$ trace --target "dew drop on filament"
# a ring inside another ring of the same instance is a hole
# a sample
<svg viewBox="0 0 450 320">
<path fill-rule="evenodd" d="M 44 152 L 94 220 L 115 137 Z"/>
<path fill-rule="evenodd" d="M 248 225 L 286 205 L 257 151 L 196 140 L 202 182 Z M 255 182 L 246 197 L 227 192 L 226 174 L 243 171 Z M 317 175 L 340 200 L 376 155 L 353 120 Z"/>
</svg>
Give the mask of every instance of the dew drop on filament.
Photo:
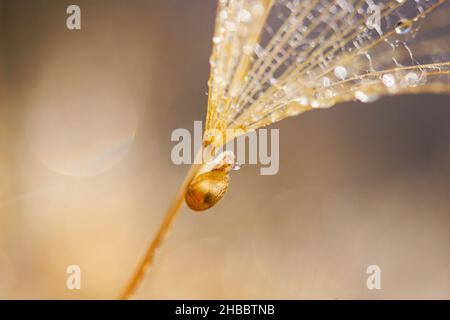
<svg viewBox="0 0 450 320">
<path fill-rule="evenodd" d="M 406 34 L 410 32 L 412 28 L 412 22 L 413 21 L 404 19 L 405 20 L 400 20 L 397 24 L 395 28 L 396 33 L 399 34 Z"/>
<path fill-rule="evenodd" d="M 387 87 L 391 87 L 395 86 L 395 77 L 391 74 L 384 74 L 382 77 L 382 81 L 385 86 Z"/>
<path fill-rule="evenodd" d="M 334 70 L 334 74 L 338 79 L 343 80 L 347 77 L 347 71 L 345 67 L 341 66 L 337 66 Z"/>
</svg>

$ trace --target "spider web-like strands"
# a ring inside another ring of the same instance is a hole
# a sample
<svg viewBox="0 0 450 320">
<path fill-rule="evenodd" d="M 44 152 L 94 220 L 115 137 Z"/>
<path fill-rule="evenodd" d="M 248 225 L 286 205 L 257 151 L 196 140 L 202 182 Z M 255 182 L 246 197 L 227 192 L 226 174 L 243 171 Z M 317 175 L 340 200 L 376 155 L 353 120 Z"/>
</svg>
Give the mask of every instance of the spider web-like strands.
<svg viewBox="0 0 450 320">
<path fill-rule="evenodd" d="M 450 93 L 450 2 L 445 0 L 311 0 L 219 0 L 209 82 L 209 96 L 206 129 L 216 129 L 222 132 L 227 129 L 240 129 L 236 135 L 244 133 L 314 108 L 328 108 L 340 102 L 355 100 L 369 102 L 380 96 L 409 93 Z"/>
</svg>

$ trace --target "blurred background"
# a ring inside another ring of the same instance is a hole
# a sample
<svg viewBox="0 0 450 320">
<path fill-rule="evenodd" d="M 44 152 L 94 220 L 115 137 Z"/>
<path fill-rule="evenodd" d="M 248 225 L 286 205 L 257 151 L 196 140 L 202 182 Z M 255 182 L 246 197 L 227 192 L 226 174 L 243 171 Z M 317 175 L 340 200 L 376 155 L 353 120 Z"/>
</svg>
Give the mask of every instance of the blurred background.
<svg viewBox="0 0 450 320">
<path fill-rule="evenodd" d="M 210 54 L 215 12 L 215 1 L 138 0 L 128 1 L 115 0 L 75 1 L 81 8 L 82 31 L 69 31 L 66 27 L 66 9 L 73 1 L 51 0 L 2 0 L 0 4 L 0 298 L 108 299 L 117 297 L 155 232 L 188 167 L 172 165 L 170 135 L 175 128 L 193 129 L 193 121 L 205 119 Z M 421 95 L 383 98 L 371 104 L 349 103 L 327 110 L 314 111 L 280 122 L 275 127 L 280 129 L 280 172 L 273 176 L 260 176 L 259 166 L 249 165 L 232 174 L 230 189 L 222 202 L 208 212 L 197 214 L 184 208 L 148 277 L 136 295 L 137 299 L 305 299 L 318 298 L 333 299 L 450 298 L 450 96 Z M 381 266 L 381 290 L 368 290 L 366 268 L 373 264 Z M 66 268 L 74 264 L 81 267 L 81 290 L 68 290 Z"/>
</svg>

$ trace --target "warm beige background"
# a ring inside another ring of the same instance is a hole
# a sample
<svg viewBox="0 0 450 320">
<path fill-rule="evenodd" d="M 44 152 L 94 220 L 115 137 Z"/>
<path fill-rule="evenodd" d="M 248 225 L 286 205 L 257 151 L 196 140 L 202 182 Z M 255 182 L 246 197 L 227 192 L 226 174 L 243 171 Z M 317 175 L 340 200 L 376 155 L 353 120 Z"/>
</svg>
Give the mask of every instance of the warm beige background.
<svg viewBox="0 0 450 320">
<path fill-rule="evenodd" d="M 188 167 L 172 165 L 170 158 L 172 129 L 183 127 L 191 129 L 194 120 L 203 120 L 206 108 L 206 87 L 215 0 L 162 1 L 76 1 L 82 8 L 82 31 L 68 31 L 65 27 L 65 8 L 74 1 L 39 1 L 11 0 L 0 3 L 0 298 L 115 298 L 155 231 L 167 206 Z M 260 176 L 258 166 L 246 166 L 233 174 L 231 187 L 223 202 L 206 214 L 195 214 L 184 209 L 154 268 L 136 298 L 328 298 L 450 298 L 450 96 L 424 96 L 385 98 L 371 104 L 351 103 L 327 110 L 313 112 L 280 122 L 280 173 L 275 176 Z M 70 291 L 65 288 L 66 266 L 77 263 L 82 269 L 82 291 Z M 382 267 L 382 291 L 367 291 L 365 270 L 371 263 Z"/>
</svg>

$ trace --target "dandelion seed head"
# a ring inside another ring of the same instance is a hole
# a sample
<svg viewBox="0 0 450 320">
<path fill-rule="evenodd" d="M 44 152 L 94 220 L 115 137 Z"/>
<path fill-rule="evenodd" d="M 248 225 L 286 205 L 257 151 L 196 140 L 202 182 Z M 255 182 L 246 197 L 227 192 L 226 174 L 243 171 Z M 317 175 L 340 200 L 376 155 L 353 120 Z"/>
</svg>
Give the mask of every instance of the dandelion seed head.
<svg viewBox="0 0 450 320">
<path fill-rule="evenodd" d="M 320 108 L 329 108 L 340 102 L 355 100 L 368 103 L 383 95 L 426 92 L 450 92 L 450 44 L 449 29 L 450 2 L 443 0 L 403 0 L 391 1 L 341 0 L 337 1 L 325 0 L 301 1 L 297 0 L 219 0 L 211 60 L 206 129 L 215 129 L 221 131 L 228 129 L 240 129 L 239 135 L 291 116 L 295 116 L 309 110 Z"/>
</svg>

